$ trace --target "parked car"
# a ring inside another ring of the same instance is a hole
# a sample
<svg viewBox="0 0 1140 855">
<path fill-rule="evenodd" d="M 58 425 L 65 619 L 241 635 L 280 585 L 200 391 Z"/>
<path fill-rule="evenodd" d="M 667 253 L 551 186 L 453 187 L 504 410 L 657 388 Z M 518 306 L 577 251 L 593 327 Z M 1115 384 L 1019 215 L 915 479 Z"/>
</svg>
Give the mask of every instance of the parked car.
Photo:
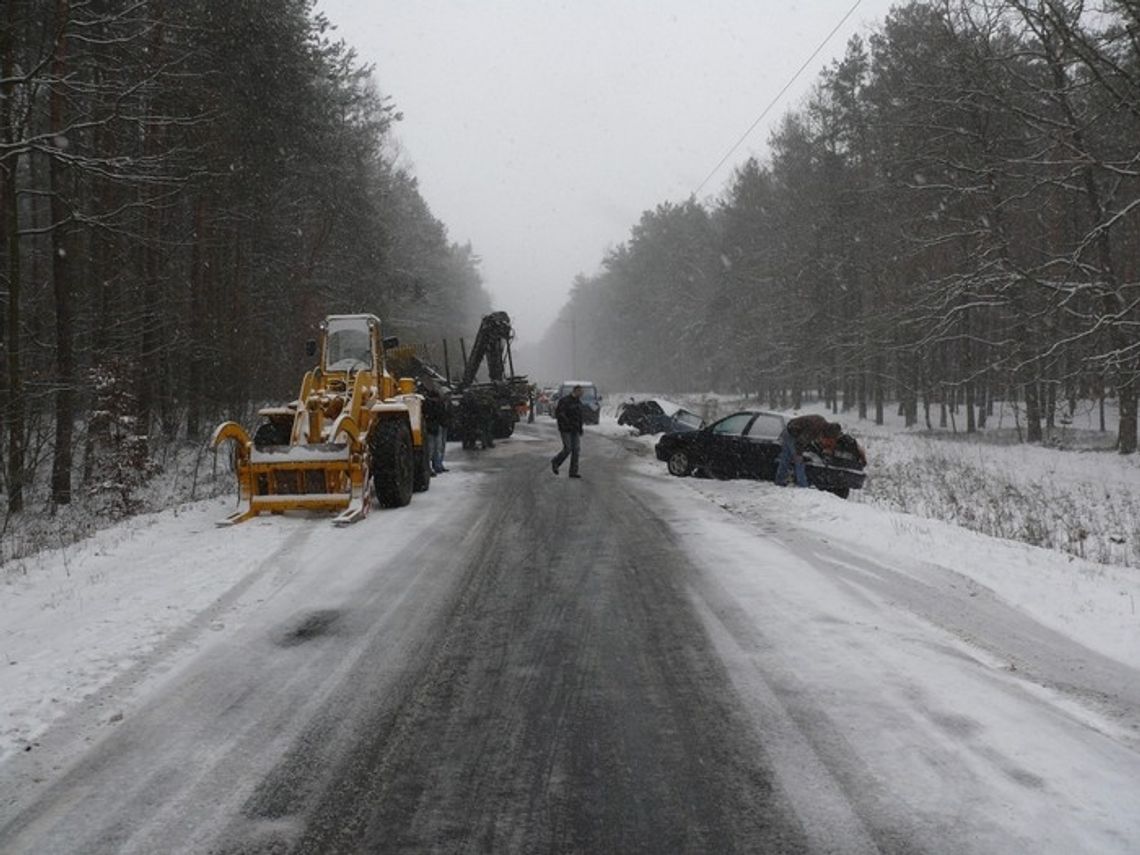
<svg viewBox="0 0 1140 855">
<path fill-rule="evenodd" d="M 581 399 L 583 419 L 584 424 L 599 424 L 600 410 L 602 398 L 595 385 L 591 381 L 577 380 L 566 380 L 560 385 L 555 400 L 570 394 L 575 386 L 582 386 L 583 394 Z"/>
<path fill-rule="evenodd" d="M 694 431 L 704 427 L 704 422 L 699 415 L 669 402 L 656 399 L 631 400 L 621 405 L 618 411 L 618 424 L 633 427 L 639 435 Z"/>
<path fill-rule="evenodd" d="M 697 431 L 666 433 L 656 444 L 656 457 L 666 463 L 670 473 L 677 476 L 700 474 L 722 479 L 743 478 L 773 481 L 781 448 L 779 438 L 786 420 L 780 414 L 750 410 L 733 413 Z M 865 457 L 856 440 L 846 433 L 837 442 L 834 452 L 826 455 L 818 447 L 804 454 L 806 474 L 810 485 L 846 498 L 850 490 L 863 488 L 865 480 L 864 463 Z"/>
</svg>

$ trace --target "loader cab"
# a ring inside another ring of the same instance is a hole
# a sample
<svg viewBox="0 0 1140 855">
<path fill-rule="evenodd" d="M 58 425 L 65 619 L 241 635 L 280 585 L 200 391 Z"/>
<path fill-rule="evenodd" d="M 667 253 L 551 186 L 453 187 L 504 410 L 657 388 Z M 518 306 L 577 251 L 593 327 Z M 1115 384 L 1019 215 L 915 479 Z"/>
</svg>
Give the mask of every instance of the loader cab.
<svg viewBox="0 0 1140 855">
<path fill-rule="evenodd" d="M 379 319 L 372 315 L 344 315 L 340 316 L 329 316 L 322 325 L 322 339 L 323 343 L 321 367 L 325 373 L 343 373 L 352 374 L 363 369 L 379 373 L 382 367 L 379 349 Z"/>
</svg>

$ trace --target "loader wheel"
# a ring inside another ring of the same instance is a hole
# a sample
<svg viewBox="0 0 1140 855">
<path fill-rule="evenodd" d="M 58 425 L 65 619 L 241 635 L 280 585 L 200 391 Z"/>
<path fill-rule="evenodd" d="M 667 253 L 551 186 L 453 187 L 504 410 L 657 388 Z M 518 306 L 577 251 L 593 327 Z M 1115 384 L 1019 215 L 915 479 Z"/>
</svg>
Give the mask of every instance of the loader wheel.
<svg viewBox="0 0 1140 855">
<path fill-rule="evenodd" d="M 414 483 L 414 492 L 425 492 L 429 489 L 432 476 L 430 458 L 428 451 L 428 446 L 425 441 L 419 450 L 414 451 L 415 462 Z"/>
<path fill-rule="evenodd" d="M 373 432 L 370 440 L 371 468 L 379 506 L 389 508 L 406 506 L 412 498 L 415 465 L 410 434 L 406 425 L 398 421 L 380 421 Z"/>
</svg>

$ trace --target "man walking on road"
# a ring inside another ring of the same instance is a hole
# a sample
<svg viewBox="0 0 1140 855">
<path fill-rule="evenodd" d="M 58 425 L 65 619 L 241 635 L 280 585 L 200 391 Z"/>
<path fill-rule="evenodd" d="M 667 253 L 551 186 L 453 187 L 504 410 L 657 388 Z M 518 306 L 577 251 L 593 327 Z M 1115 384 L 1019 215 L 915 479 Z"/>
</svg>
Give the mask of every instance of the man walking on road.
<svg viewBox="0 0 1140 855">
<path fill-rule="evenodd" d="M 559 468 L 566 458 L 570 458 L 569 478 L 580 478 L 579 465 L 580 442 L 583 431 L 583 421 L 581 401 L 583 390 L 580 385 L 575 385 L 570 394 L 559 399 L 555 409 L 555 415 L 563 445 L 562 451 L 551 460 L 552 471 L 555 475 L 559 475 Z"/>
</svg>

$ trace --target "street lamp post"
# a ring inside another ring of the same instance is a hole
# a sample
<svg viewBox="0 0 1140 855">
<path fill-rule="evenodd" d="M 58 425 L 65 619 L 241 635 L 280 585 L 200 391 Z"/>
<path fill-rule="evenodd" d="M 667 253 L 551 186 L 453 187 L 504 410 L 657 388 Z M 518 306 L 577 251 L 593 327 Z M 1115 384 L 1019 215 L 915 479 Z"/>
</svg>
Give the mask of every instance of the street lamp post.
<svg viewBox="0 0 1140 855">
<path fill-rule="evenodd" d="M 574 378 L 578 379 L 577 360 L 576 329 L 576 321 L 572 317 L 570 321 L 571 337 L 571 372 Z"/>
</svg>

